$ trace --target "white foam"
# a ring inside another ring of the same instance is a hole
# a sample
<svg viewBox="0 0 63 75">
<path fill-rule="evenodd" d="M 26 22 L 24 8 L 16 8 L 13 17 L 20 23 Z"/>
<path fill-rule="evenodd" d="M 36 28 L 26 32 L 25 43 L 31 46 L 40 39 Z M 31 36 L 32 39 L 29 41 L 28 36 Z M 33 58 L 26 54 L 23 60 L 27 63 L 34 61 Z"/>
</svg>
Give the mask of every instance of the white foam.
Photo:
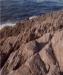
<svg viewBox="0 0 63 75">
<path fill-rule="evenodd" d="M 39 16 L 33 16 L 29 17 L 29 21 L 30 20 L 37 18 Z"/>
<path fill-rule="evenodd" d="M 16 23 L 4 23 L 6 24 L 1 24 L 0 27 L 0 31 L 3 27 L 8 26 L 12 26 L 12 27 L 16 25 Z"/>
</svg>

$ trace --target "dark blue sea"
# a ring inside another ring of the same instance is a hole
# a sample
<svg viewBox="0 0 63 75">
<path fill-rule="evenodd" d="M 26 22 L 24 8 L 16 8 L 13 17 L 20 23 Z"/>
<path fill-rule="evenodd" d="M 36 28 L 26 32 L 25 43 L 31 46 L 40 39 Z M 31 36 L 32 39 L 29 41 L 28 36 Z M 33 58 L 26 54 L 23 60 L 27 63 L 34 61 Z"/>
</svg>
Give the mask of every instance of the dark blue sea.
<svg viewBox="0 0 63 75">
<path fill-rule="evenodd" d="M 37 2 L 36 0 L 32 1 L 34 0 L 0 0 L 0 20 L 1 18 L 0 23 L 13 22 L 21 20 L 27 18 L 31 16 L 41 15 L 51 11 L 55 11 L 63 9 L 63 3 L 61 2 L 56 2 L 52 0 L 53 1 L 44 1 L 44 0 L 41 2 Z"/>
</svg>

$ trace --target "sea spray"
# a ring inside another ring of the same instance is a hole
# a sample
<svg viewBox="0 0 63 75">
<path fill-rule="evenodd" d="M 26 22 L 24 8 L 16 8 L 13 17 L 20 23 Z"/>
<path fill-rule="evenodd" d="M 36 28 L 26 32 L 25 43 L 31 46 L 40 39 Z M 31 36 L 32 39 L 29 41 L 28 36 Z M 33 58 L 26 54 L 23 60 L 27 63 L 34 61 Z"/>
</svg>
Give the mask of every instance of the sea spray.
<svg viewBox="0 0 63 75">
<path fill-rule="evenodd" d="M 16 23 L 4 23 L 6 24 L 1 24 L 0 26 L 0 30 L 4 27 L 8 26 L 12 26 L 12 27 L 16 25 Z"/>
</svg>

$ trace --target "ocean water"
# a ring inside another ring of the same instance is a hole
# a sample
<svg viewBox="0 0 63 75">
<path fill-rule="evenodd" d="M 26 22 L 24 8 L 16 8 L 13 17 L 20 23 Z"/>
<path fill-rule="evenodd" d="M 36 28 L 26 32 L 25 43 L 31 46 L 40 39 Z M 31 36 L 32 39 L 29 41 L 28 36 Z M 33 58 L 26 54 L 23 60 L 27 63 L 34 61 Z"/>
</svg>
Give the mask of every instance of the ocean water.
<svg viewBox="0 0 63 75">
<path fill-rule="evenodd" d="M 0 24 L 10 22 L 14 22 L 19 21 L 23 19 L 25 19 L 31 16 L 39 15 L 47 13 L 47 12 L 59 10 L 63 9 L 63 3 L 62 2 L 58 2 L 51 0 L 52 1 L 48 1 L 42 0 L 44 1 L 38 0 L 0 0 L 0 15 L 1 21 L 0 19 Z"/>
</svg>

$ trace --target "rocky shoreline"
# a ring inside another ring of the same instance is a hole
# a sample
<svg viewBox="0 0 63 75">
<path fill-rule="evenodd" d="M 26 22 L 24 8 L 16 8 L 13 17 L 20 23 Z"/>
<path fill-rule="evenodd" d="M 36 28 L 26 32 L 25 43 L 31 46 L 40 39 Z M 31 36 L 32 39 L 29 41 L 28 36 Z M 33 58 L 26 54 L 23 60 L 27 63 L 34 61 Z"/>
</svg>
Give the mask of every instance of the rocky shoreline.
<svg viewBox="0 0 63 75">
<path fill-rule="evenodd" d="M 1 29 L 0 32 L 0 75 L 63 75 L 63 11 L 59 11 L 51 13 L 36 17 L 37 18 L 34 18 L 27 20 L 17 23 L 16 24 L 16 25 L 12 27 L 13 26 L 7 26 Z"/>
</svg>

